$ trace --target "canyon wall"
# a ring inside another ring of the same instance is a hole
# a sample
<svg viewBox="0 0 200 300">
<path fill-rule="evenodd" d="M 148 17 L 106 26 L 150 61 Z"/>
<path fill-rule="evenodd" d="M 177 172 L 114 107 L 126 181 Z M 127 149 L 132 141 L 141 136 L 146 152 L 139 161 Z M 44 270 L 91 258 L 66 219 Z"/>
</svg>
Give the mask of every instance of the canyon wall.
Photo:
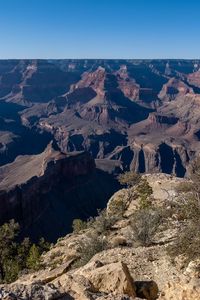
<svg viewBox="0 0 200 300">
<path fill-rule="evenodd" d="M 19 157 L 12 163 L 0 168 L 0 179 L 2 179 L 0 185 L 0 220 L 1 224 L 13 218 L 20 223 L 22 227 L 23 235 L 29 235 L 34 239 L 44 235 L 48 240 L 53 240 L 71 230 L 71 223 L 74 218 L 81 218 L 86 219 L 92 215 L 96 214 L 98 209 L 105 207 L 107 199 L 116 190 L 117 186 L 116 181 L 102 171 L 96 169 L 95 163 L 90 154 L 86 152 L 76 153 L 66 155 L 52 149 L 50 144 L 43 154 L 32 156 L 23 156 Z"/>
<path fill-rule="evenodd" d="M 9 61 L 0 61 L 0 165 L 13 161 L 17 155 L 41 153 L 50 140 L 54 139 L 63 152 L 84 151 L 89 151 L 94 159 L 119 160 L 123 171 L 130 169 L 137 172 L 163 172 L 173 174 L 182 177 L 187 175 L 187 170 L 191 161 L 200 155 L 200 124 L 199 120 L 200 108 L 200 61 L 188 60 L 17 60 Z"/>
</svg>

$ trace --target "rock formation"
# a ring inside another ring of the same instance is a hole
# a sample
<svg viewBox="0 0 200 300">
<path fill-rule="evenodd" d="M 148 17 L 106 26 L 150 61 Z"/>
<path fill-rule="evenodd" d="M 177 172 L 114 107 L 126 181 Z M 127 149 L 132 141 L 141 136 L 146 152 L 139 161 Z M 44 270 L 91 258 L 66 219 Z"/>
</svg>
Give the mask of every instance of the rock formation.
<svg viewBox="0 0 200 300">
<path fill-rule="evenodd" d="M 95 169 L 95 163 L 89 153 L 83 152 L 74 152 L 69 154 L 65 154 L 55 150 L 50 143 L 45 151 L 37 155 L 31 155 L 18 156 L 14 162 L 0 167 L 0 201 L 1 205 L 0 212 L 0 220 L 1 224 L 13 218 L 21 224 L 25 233 L 30 235 L 36 238 L 44 235 L 48 239 L 52 240 L 70 230 L 72 220 L 76 217 L 81 217 L 86 218 L 95 214 L 96 209 L 104 207 L 108 198 L 117 186 L 114 180 L 102 171 Z M 101 185 L 107 188 L 101 191 Z"/>
<path fill-rule="evenodd" d="M 159 298 L 159 300 L 197 300 L 199 299 L 200 291 L 200 280 L 198 279 L 191 279 L 193 280 L 185 281 L 180 281 L 169 284 L 171 283 L 168 283 L 168 284 L 163 292 Z"/>
<path fill-rule="evenodd" d="M 49 252 L 43 254 L 42 259 L 42 269 L 34 273 L 26 274 L 22 276 L 14 283 L 0 286 L 1 295 L 5 295 L 6 300 L 6 295 L 10 295 L 8 299 L 44 299 L 107 300 L 105 299 L 123 300 L 142 299 L 153 300 L 157 299 L 162 300 L 198 300 L 200 287 L 199 276 L 199 260 L 193 261 L 183 266 L 182 260 L 178 256 L 173 263 L 166 252 L 166 247 L 173 242 L 174 237 L 178 234 L 183 223 L 177 219 L 175 215 L 168 219 L 168 227 L 162 227 L 161 232 L 155 235 L 154 243 L 147 247 L 135 244 L 130 244 L 130 221 L 132 216 L 140 202 L 136 192 L 136 186 L 131 189 L 123 189 L 114 194 L 108 203 L 107 210 L 108 215 L 112 216 L 113 212 L 113 207 L 117 205 L 119 199 L 122 199 L 126 204 L 126 208 L 123 214 L 115 223 L 110 230 L 105 231 L 105 236 L 110 246 L 104 250 L 97 253 L 85 265 L 77 267 L 74 263 L 79 259 L 80 253 L 80 243 L 86 240 L 88 236 L 94 230 L 92 226 L 77 233 L 73 233 L 66 236 L 61 239 L 51 248 Z M 167 210 L 172 205 L 182 200 L 176 189 L 180 184 L 189 182 L 185 179 L 178 178 L 165 174 L 153 174 L 144 177 L 152 188 L 153 193 L 151 197 L 154 205 L 158 207 L 163 207 Z M 123 239 L 127 241 L 121 244 L 113 243 L 113 239 Z M 132 196 L 130 201 L 130 191 Z"/>
<path fill-rule="evenodd" d="M 122 189 L 109 198 L 118 188 L 114 175 L 126 170 L 150 174 L 143 177 L 153 189 L 151 200 L 155 206 L 163 209 L 166 213 L 181 200 L 176 190 L 180 183 L 186 183 L 187 179 L 177 178 L 187 176 L 190 163 L 200 153 L 200 99 L 199 62 L 188 60 L 47 60 L 9 60 L 0 62 L 0 224 L 13 218 L 21 224 L 23 236 L 30 235 L 34 241 L 43 236 L 52 241 L 63 235 L 50 250 L 42 256 L 42 269 L 34 273 L 21 276 L 15 283 L 0 286 L 0 299 L 37 299 L 122 300 L 126 299 L 169 300 L 197 300 L 199 296 L 199 261 L 192 261 L 185 266 L 179 256 L 173 265 L 165 250 L 178 235 L 184 223 L 173 214 L 168 217 L 167 228 L 161 225 L 161 232 L 154 236 L 153 244 L 146 246 L 137 244 L 131 240 L 131 217 L 141 204 L 135 187 L 130 190 Z M 85 220 L 97 214 L 97 208 L 104 208 L 107 204 L 106 215 L 114 218 L 113 207 L 117 208 L 117 213 L 123 213 L 104 233 L 100 247 L 106 242 L 107 247 L 98 251 L 85 265 L 78 265 L 81 260 L 81 243 L 86 241 L 94 232 L 93 224 L 77 233 L 65 234 L 71 230 L 72 219 L 79 218 Z M 61 150 L 56 150 L 49 143 L 52 139 Z"/>
<path fill-rule="evenodd" d="M 37 154 L 43 151 L 45 147 L 52 138 L 56 140 L 62 151 L 90 151 L 94 159 L 113 159 L 117 158 L 120 162 L 123 170 L 131 169 L 141 172 L 162 172 L 175 174 L 182 177 L 187 175 L 188 165 L 199 152 L 199 94 L 200 96 L 198 62 L 190 60 L 183 61 L 179 60 L 80 60 L 9 60 L 0 62 L 0 118 L 0 137 L 1 165 L 13 161 L 19 154 Z M 23 141 L 31 136 L 28 141 L 34 140 L 40 149 L 30 150 L 34 147 L 26 147 Z M 170 168 L 165 166 L 166 156 L 170 161 Z"/>
</svg>

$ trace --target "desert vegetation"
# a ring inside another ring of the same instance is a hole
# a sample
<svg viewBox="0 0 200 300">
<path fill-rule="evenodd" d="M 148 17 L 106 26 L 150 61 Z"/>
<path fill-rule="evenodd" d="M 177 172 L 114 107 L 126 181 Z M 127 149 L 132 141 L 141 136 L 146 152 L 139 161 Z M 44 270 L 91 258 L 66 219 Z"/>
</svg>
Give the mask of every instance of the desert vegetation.
<svg viewBox="0 0 200 300">
<path fill-rule="evenodd" d="M 86 237 L 81 241 L 79 249 L 80 257 L 77 263 L 78 266 L 85 264 L 97 253 L 112 246 L 109 242 L 111 232 L 115 231 L 115 224 L 120 221 L 124 220 L 128 220 L 129 225 L 127 228 L 128 243 L 123 237 L 116 236 L 113 247 L 122 246 L 137 247 L 139 246 L 148 247 L 156 243 L 156 236 L 164 230 L 173 227 L 175 223 L 179 224 L 178 234 L 173 238 L 172 242 L 168 240 L 167 250 L 167 254 L 173 259 L 177 256 L 181 255 L 187 264 L 191 261 L 200 258 L 200 227 L 199 223 L 200 215 L 200 190 L 199 186 L 200 176 L 200 163 L 196 160 L 191 173 L 191 181 L 181 182 L 176 189 L 177 195 L 177 199 L 170 202 L 170 200 L 160 206 L 155 205 L 152 195 L 152 189 L 146 178 L 131 172 L 127 172 L 119 176 L 119 182 L 127 187 L 128 197 L 123 198 L 123 194 L 118 196 L 109 206 L 109 213 L 107 210 L 99 211 L 98 216 L 90 219 L 86 222 L 74 220 L 73 227 L 75 232 L 81 232 L 81 230 L 89 230 L 89 234 L 86 233 Z M 131 201 L 136 201 L 137 205 L 132 214 L 127 217 L 123 215 Z"/>
<path fill-rule="evenodd" d="M 100 252 L 108 248 L 108 243 L 107 236 L 112 227 L 118 219 L 114 216 L 110 216 L 108 215 L 106 210 L 105 210 L 100 211 L 99 209 L 97 217 L 92 218 L 88 219 L 86 223 L 80 220 L 75 222 L 75 224 L 77 223 L 82 225 L 82 228 L 78 231 L 80 232 L 86 229 L 89 229 L 89 231 L 86 230 L 86 234 L 84 238 L 83 239 L 79 241 L 79 259 L 74 263 L 73 267 L 79 267 L 85 265 L 95 254 Z"/>
<path fill-rule="evenodd" d="M 80 257 L 75 264 L 76 267 L 84 265 L 97 253 L 110 247 L 125 246 L 131 246 L 135 247 L 139 245 L 147 247 L 153 244 L 155 235 L 158 231 L 162 222 L 162 214 L 160 209 L 153 206 L 151 197 L 152 195 L 152 189 L 145 178 L 143 178 L 138 174 L 131 172 L 127 172 L 119 176 L 119 182 L 127 187 L 128 196 L 126 199 L 121 195 L 115 199 L 115 201 L 111 202 L 109 206 L 109 211 L 105 210 L 99 211 L 97 216 L 88 220 L 87 222 L 80 220 L 74 220 L 73 225 L 73 230 L 75 233 L 79 232 L 79 233 L 86 229 L 86 236 L 79 243 L 79 253 Z M 124 237 L 116 237 L 113 242 L 113 246 L 109 243 L 110 233 L 116 230 L 114 226 L 117 222 L 124 220 L 123 219 L 127 220 L 129 224 L 127 228 L 129 238 L 132 242 L 128 244 Z M 138 207 L 128 219 L 124 215 L 128 205 L 133 200 L 138 200 Z"/>
<path fill-rule="evenodd" d="M 89 234 L 84 238 L 84 239 L 79 242 L 79 259 L 74 263 L 73 267 L 77 268 L 82 266 L 89 262 L 90 259 L 96 254 L 106 249 L 108 245 L 106 237 L 98 234 L 97 232 L 93 232 Z"/>
<path fill-rule="evenodd" d="M 156 234 L 159 230 L 162 223 L 162 217 L 163 217 L 160 210 L 156 208 L 150 207 L 146 208 L 138 209 L 131 218 L 131 222 L 130 224 L 131 230 L 130 235 L 131 233 L 131 238 L 133 242 L 133 245 L 145 246 L 146 247 L 152 245 L 154 242 L 154 238 Z"/>
<path fill-rule="evenodd" d="M 199 228 L 200 206 L 200 190 L 198 184 L 200 177 L 200 173 L 198 176 L 198 169 L 194 170 L 192 176 L 192 180 L 183 182 L 177 187 L 177 192 L 181 198 L 170 203 L 170 209 L 167 210 L 163 207 L 155 205 L 152 194 L 152 189 L 148 182 L 147 178 L 130 172 L 120 175 L 119 179 L 120 183 L 127 187 L 125 195 L 129 197 L 123 198 L 123 193 L 114 199 L 109 207 L 109 211 L 106 209 L 99 211 L 97 216 L 84 221 L 76 218 L 71 225 L 74 233 L 81 236 L 78 242 L 77 258 L 71 267 L 75 268 L 80 267 L 88 263 L 93 256 L 101 251 L 116 247 L 148 247 L 156 244 L 156 236 L 164 229 L 163 225 L 168 225 L 169 220 L 174 221 L 178 221 L 181 225 L 181 229 L 174 241 L 169 243 L 167 247 L 167 252 L 173 260 L 178 254 L 184 256 L 186 263 L 200 257 L 200 232 Z M 19 238 L 20 230 L 19 224 L 12 220 L 0 227 L 0 279 L 2 283 L 7 282 L 11 282 L 17 279 L 19 275 L 25 272 L 36 271 L 42 267 L 41 254 L 49 249 L 49 245 L 43 238 L 36 244 L 31 242 L 29 238 L 25 238 L 21 242 Z M 127 226 L 127 236 L 120 235 L 118 231 L 118 224 L 123 221 Z M 128 207 L 131 201 L 135 202 L 135 207 L 130 215 L 126 215 Z"/>
<path fill-rule="evenodd" d="M 177 255 L 181 255 L 185 260 L 186 265 L 191 261 L 200 258 L 200 222 L 199 224 L 200 216 L 200 189 L 199 185 L 200 179 L 200 160 L 196 160 L 192 165 L 191 176 L 191 182 L 184 183 L 180 184 L 177 190 L 180 195 L 181 200 L 176 203 L 173 208 L 173 212 L 176 217 L 182 224 L 181 228 L 174 242 L 168 246 L 167 250 L 169 255 L 174 259 Z"/>
<path fill-rule="evenodd" d="M 18 275 L 23 271 L 28 270 L 38 270 L 40 266 L 40 260 L 41 254 L 45 251 L 49 250 L 50 245 L 42 237 L 37 245 L 31 242 L 29 238 L 25 238 L 21 242 L 19 238 L 20 230 L 20 225 L 13 220 L 9 222 L 4 224 L 0 228 L 0 282 L 2 283 L 6 282 L 7 283 L 11 282 L 17 279 Z"/>
<path fill-rule="evenodd" d="M 74 219 L 72 223 L 72 228 L 74 233 L 78 233 L 83 230 L 87 228 L 87 222 L 84 221 L 80 219 Z"/>
</svg>

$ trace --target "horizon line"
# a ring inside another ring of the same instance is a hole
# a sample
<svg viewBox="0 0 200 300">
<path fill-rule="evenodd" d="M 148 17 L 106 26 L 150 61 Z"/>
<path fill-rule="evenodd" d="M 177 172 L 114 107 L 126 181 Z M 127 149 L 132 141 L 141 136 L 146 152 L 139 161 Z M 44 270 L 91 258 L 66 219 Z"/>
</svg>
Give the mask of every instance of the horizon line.
<svg viewBox="0 0 200 300">
<path fill-rule="evenodd" d="M 85 57 L 81 58 L 33 58 L 29 57 L 31 58 L 0 58 L 0 62 L 2 60 L 200 60 L 200 58 L 167 58 L 168 57 L 164 58 L 83 58 Z"/>
</svg>

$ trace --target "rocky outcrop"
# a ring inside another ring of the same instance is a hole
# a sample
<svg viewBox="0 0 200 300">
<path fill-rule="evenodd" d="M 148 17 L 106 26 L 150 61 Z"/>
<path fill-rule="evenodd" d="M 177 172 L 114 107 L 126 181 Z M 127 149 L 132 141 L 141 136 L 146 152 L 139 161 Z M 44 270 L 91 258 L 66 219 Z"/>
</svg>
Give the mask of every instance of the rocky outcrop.
<svg viewBox="0 0 200 300">
<path fill-rule="evenodd" d="M 199 88 L 200 88 L 200 70 L 196 71 L 198 72 L 194 72 L 188 75 L 187 77 L 188 83 Z"/>
<path fill-rule="evenodd" d="M 194 279 L 187 282 L 182 281 L 184 282 L 178 281 L 180 282 L 175 282 L 169 283 L 159 298 L 159 300 L 197 300 L 199 299 L 200 291 L 200 280 L 198 279 Z"/>
<path fill-rule="evenodd" d="M 71 91 L 73 91 L 76 89 L 78 89 L 88 87 L 92 88 L 96 93 L 99 97 L 103 99 L 105 96 L 104 86 L 106 77 L 106 71 L 104 67 L 99 66 L 96 71 L 92 72 L 85 72 L 83 75 L 81 80 L 76 84 L 71 86 Z"/>
<path fill-rule="evenodd" d="M 135 80 L 129 77 L 129 74 L 128 74 L 126 65 L 122 65 L 118 71 L 116 72 L 117 76 L 118 83 L 119 87 L 125 96 L 126 97 L 134 101 L 138 101 L 139 99 L 139 95 L 140 89 L 139 85 L 135 82 Z"/>
<path fill-rule="evenodd" d="M 169 141 L 165 142 L 167 143 L 156 144 L 148 142 L 144 144 L 137 138 L 137 143 L 135 142 L 131 145 L 131 149 L 133 154 L 133 158 L 130 165 L 130 169 L 135 172 L 144 173 L 152 173 L 161 172 L 169 174 L 173 174 L 179 177 L 183 177 L 188 173 L 186 173 L 189 166 L 189 161 L 193 159 L 193 153 L 189 154 L 187 153 L 187 149 L 182 145 L 175 145 Z"/>
<path fill-rule="evenodd" d="M 178 220 L 175 215 L 170 214 L 166 224 L 160 227 L 160 231 L 155 235 L 153 243 L 148 248 L 131 242 L 131 237 L 130 224 L 133 214 L 140 204 L 140 199 L 137 192 L 137 186 L 131 189 L 123 189 L 114 194 L 112 198 L 109 200 L 106 212 L 109 216 L 113 216 L 113 207 L 118 207 L 118 201 L 123 201 L 125 209 L 122 216 L 105 233 L 104 239 L 106 239 L 109 245 L 106 249 L 95 254 L 85 265 L 77 267 L 75 264 L 80 257 L 80 246 L 94 230 L 92 226 L 77 233 L 70 234 L 58 240 L 56 244 L 46 253 L 42 254 L 42 264 L 43 268 L 37 272 L 23 275 L 14 283 L 0 286 L 0 291 L 2 295 L 10 295 L 11 299 L 58 299 L 89 300 L 125 300 L 141 299 L 154 300 L 167 300 L 171 299 L 175 300 L 197 300 L 199 293 L 199 260 L 192 261 L 187 265 L 183 266 L 181 258 L 177 257 L 173 263 L 166 252 L 166 247 L 173 242 L 183 225 L 183 222 Z M 151 200 L 154 207 L 161 208 L 166 212 L 175 204 L 182 202 L 182 196 L 176 191 L 180 184 L 189 182 L 188 180 L 164 174 L 148 174 L 143 176 L 152 188 Z"/>
<path fill-rule="evenodd" d="M 49 283 L 46 283 L 40 279 L 41 275 L 37 279 L 30 278 L 25 282 L 21 280 L 9 285 L 0 286 L 0 292 L 2 296 L 2 299 L 7 299 L 6 297 L 11 300 L 19 299 L 23 300 L 28 299 L 60 299 L 89 300 L 110 300 L 108 299 L 119 300 L 127 299 L 125 300 L 139 299 L 156 300 L 158 297 L 158 288 L 155 282 L 151 281 L 134 281 L 130 274 L 129 270 L 126 264 L 122 262 L 113 263 L 105 265 L 98 261 L 94 261 L 74 272 L 67 273 L 60 275 Z M 46 272 L 46 276 L 48 276 L 48 272 Z"/>
<path fill-rule="evenodd" d="M 162 101 L 172 101 L 176 99 L 176 97 L 178 97 L 186 95 L 188 93 L 193 93 L 193 90 L 183 82 L 180 80 L 175 78 L 171 78 L 163 87 L 158 96 Z"/>
<path fill-rule="evenodd" d="M 89 270 L 85 268 L 76 272 L 75 277 L 77 273 L 82 275 L 90 281 L 95 289 L 101 292 L 108 293 L 122 294 L 126 294 L 131 297 L 135 297 L 136 295 L 136 288 L 134 285 L 133 279 L 132 279 L 127 266 L 123 263 L 122 262 L 118 262 L 118 263 L 107 265 L 101 266 L 101 262 L 99 266 L 98 267 L 98 263 L 96 263 L 97 268 L 94 268 L 94 266 L 89 266 Z"/>
<path fill-rule="evenodd" d="M 89 153 L 83 152 L 68 154 L 64 154 L 53 149 L 51 143 L 42 154 L 30 156 L 20 156 L 12 163 L 4 166 L 0 168 L 0 201 L 1 205 L 0 214 L 0 220 L 1 224 L 13 218 L 21 224 L 25 233 L 37 237 L 43 235 L 52 240 L 59 235 L 70 230 L 71 223 L 74 218 L 82 216 L 86 218 L 94 214 L 96 209 L 104 206 L 107 199 L 116 187 L 113 180 L 108 178 L 104 173 L 95 169 L 95 163 Z M 108 187 L 99 193 L 97 192 L 104 180 L 107 180 Z M 89 208 L 92 202 L 91 211 Z"/>
<path fill-rule="evenodd" d="M 165 174 L 158 173 L 156 174 L 147 174 L 142 176 L 147 179 L 147 180 L 152 189 L 152 197 L 154 200 L 154 204 L 165 204 L 171 201 L 176 201 L 178 198 L 178 194 L 177 190 L 178 186 L 182 183 L 186 183 L 187 179 L 180 178 Z M 123 198 L 123 202 L 126 204 L 126 210 L 125 214 L 128 216 L 132 215 L 135 210 L 139 205 L 138 199 L 132 197 L 130 202 L 130 192 L 133 196 L 135 192 L 135 188 L 131 189 L 121 189 L 114 194 L 109 200 L 107 204 L 107 213 L 112 214 L 113 207 L 117 207 L 120 200 Z M 194 264 L 197 265 L 197 263 Z"/>
<path fill-rule="evenodd" d="M 45 286 L 39 283 L 34 283 L 36 284 L 30 284 L 26 285 L 20 284 L 13 285 L 10 287 L 5 288 L 7 287 L 0 288 L 0 296 L 2 300 L 25 300 L 29 299 L 38 300 L 44 300 L 49 299 L 53 300 L 60 299 L 68 299 L 70 300 L 70 298 L 64 298 L 64 296 L 67 296 L 61 293 L 52 285 L 45 285 Z"/>
<path fill-rule="evenodd" d="M 107 265 L 102 265 L 101 262 L 93 262 L 78 270 L 72 275 L 65 274 L 58 278 L 53 283 L 57 288 L 61 287 L 64 292 L 72 294 L 75 293 L 75 299 L 93 299 L 92 294 L 95 295 L 96 291 L 101 295 L 106 295 L 110 294 L 115 295 L 126 295 L 135 298 L 136 294 L 136 288 L 126 265 L 122 263 L 118 263 Z M 89 292 L 91 294 L 91 298 L 88 297 Z"/>
</svg>

